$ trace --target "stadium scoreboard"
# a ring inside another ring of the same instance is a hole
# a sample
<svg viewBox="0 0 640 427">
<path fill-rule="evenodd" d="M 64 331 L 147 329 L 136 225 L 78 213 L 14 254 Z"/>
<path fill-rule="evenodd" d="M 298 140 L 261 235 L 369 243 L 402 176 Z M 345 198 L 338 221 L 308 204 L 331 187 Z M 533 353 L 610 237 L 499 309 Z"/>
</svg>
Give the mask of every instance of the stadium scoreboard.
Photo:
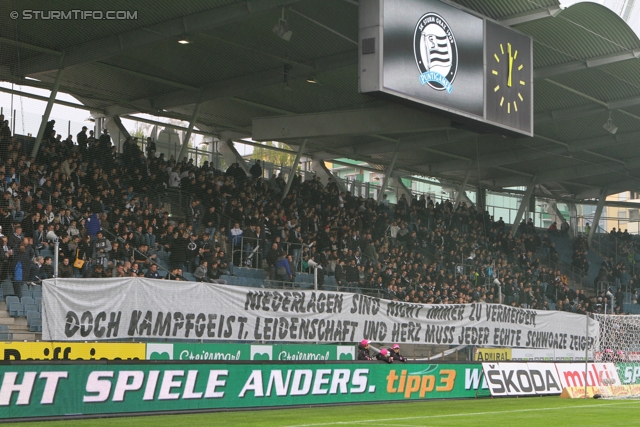
<svg viewBox="0 0 640 427">
<path fill-rule="evenodd" d="M 375 94 L 440 111 L 462 122 L 476 124 L 478 128 L 509 135 L 533 136 L 533 42 L 529 36 L 455 5 L 438 0 L 361 0 L 359 24 L 359 87 L 361 93 Z"/>
</svg>

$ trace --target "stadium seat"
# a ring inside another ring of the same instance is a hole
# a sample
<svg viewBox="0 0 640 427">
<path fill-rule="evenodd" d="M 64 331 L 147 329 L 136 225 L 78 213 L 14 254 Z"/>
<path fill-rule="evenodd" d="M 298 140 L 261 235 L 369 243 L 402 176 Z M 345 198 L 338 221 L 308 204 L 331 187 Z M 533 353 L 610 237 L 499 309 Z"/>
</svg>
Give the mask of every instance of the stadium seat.
<svg viewBox="0 0 640 427">
<path fill-rule="evenodd" d="M 185 271 L 184 273 L 183 271 L 183 277 L 187 280 L 193 282 L 197 281 L 196 280 L 195 276 L 193 276 L 193 274 Z"/>
<path fill-rule="evenodd" d="M 11 303 L 20 303 L 20 301 L 19 297 L 12 295 L 11 296 L 7 296 L 5 301 L 7 309 L 8 310 Z"/>
<path fill-rule="evenodd" d="M 9 304 L 9 313 L 11 317 L 20 317 L 24 316 L 24 310 L 23 305 L 19 302 L 13 302 Z"/>
<path fill-rule="evenodd" d="M 6 325 L 0 324 L 0 333 L 4 333 L 9 332 L 9 328 L 8 325 Z"/>
<path fill-rule="evenodd" d="M 42 333 L 42 320 L 39 316 L 38 318 L 33 318 L 30 325 L 29 324 L 30 332 Z"/>
<path fill-rule="evenodd" d="M 224 280 L 226 283 L 230 283 L 231 279 L 230 280 L 230 276 L 226 275 L 221 275 L 220 278 L 220 280 Z"/>
<path fill-rule="evenodd" d="M 28 304 L 24 304 L 23 307 L 25 313 L 26 313 L 30 312 L 28 311 L 39 312 L 39 306 L 34 303 L 30 303 Z"/>
<path fill-rule="evenodd" d="M 35 294 L 37 292 L 41 294 L 42 292 L 42 286 L 40 285 L 33 285 L 31 286 L 32 294 Z"/>
<path fill-rule="evenodd" d="M 237 276 L 238 285 L 243 286 L 249 286 L 249 278 L 243 276 L 239 276 L 238 278 Z"/>
<path fill-rule="evenodd" d="M 0 341 L 12 341 L 13 339 L 13 334 L 11 333 L 4 333 L 0 332 Z"/>
<path fill-rule="evenodd" d="M 35 303 L 34 299 L 30 296 L 23 296 L 20 301 L 22 304 L 26 306 L 28 304 L 35 304 Z"/>
<path fill-rule="evenodd" d="M 27 296 L 31 297 L 32 295 L 31 289 L 30 289 L 28 284 L 27 283 L 23 283 L 20 288 L 21 295 L 19 296 L 23 297 Z"/>
<path fill-rule="evenodd" d="M 42 305 L 42 297 L 34 297 L 34 302 L 37 306 L 41 307 Z"/>
<path fill-rule="evenodd" d="M 36 310 L 33 311 L 29 310 L 30 311 L 25 310 L 26 313 L 27 323 L 28 326 L 31 326 L 32 320 L 36 318 L 40 319 L 41 317 L 40 313 Z"/>
</svg>

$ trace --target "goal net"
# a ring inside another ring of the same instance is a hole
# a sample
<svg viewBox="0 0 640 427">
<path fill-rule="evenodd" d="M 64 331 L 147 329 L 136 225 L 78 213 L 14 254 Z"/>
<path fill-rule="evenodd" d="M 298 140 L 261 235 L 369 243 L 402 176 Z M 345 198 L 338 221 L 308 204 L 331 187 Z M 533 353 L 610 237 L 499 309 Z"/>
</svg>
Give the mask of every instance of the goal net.
<svg viewBox="0 0 640 427">
<path fill-rule="evenodd" d="M 607 315 L 595 314 L 594 319 L 599 322 L 600 336 L 594 341 L 593 357 L 595 362 L 616 364 L 615 365 L 621 384 L 630 387 L 617 387 L 611 395 L 602 395 L 603 398 L 618 399 L 640 399 L 640 316 L 632 315 Z M 603 386 L 613 385 L 618 382 L 611 378 L 601 378 L 600 382 Z"/>
</svg>

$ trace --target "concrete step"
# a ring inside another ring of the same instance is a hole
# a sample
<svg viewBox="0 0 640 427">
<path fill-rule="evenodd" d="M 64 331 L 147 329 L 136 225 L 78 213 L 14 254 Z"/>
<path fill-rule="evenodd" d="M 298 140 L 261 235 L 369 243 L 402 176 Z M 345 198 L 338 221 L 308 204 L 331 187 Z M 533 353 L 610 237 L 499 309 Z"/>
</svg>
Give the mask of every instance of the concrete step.
<svg viewBox="0 0 640 427">
<path fill-rule="evenodd" d="M 5 318 L 6 318 L 10 317 L 9 312 L 3 309 L 0 309 L 0 319 Z"/>
<path fill-rule="evenodd" d="M 24 317 L 17 317 L 19 318 L 14 318 L 14 325 L 17 326 L 27 326 L 27 319 Z"/>
<path fill-rule="evenodd" d="M 14 318 L 8 316 L 6 317 L 0 317 L 0 325 L 14 325 Z"/>
<path fill-rule="evenodd" d="M 36 339 L 36 335 L 38 335 L 40 340 L 41 338 L 41 334 L 30 333 L 26 332 L 20 332 L 18 333 L 14 332 L 10 332 L 13 333 L 13 341 L 35 341 Z"/>
<path fill-rule="evenodd" d="M 23 325 L 12 325 L 9 327 L 10 331 L 15 332 L 30 332 L 28 327 L 25 321 L 25 324 Z"/>
</svg>

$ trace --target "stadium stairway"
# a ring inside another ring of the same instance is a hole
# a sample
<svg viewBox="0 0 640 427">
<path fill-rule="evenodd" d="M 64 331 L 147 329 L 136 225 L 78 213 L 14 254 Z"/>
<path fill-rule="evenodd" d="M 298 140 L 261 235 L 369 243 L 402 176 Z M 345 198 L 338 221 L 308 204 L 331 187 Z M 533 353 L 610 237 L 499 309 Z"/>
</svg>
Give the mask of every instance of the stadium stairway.
<svg viewBox="0 0 640 427">
<path fill-rule="evenodd" d="M 5 303 L 4 301 L 0 303 L 0 325 L 8 326 L 8 333 L 12 335 L 12 341 L 32 341 L 41 340 L 43 334 L 30 332 L 27 323 L 27 319 L 24 317 L 19 317 L 15 318 L 10 316 Z M 0 336 L 4 336 L 5 332 L 0 332 Z"/>
</svg>

